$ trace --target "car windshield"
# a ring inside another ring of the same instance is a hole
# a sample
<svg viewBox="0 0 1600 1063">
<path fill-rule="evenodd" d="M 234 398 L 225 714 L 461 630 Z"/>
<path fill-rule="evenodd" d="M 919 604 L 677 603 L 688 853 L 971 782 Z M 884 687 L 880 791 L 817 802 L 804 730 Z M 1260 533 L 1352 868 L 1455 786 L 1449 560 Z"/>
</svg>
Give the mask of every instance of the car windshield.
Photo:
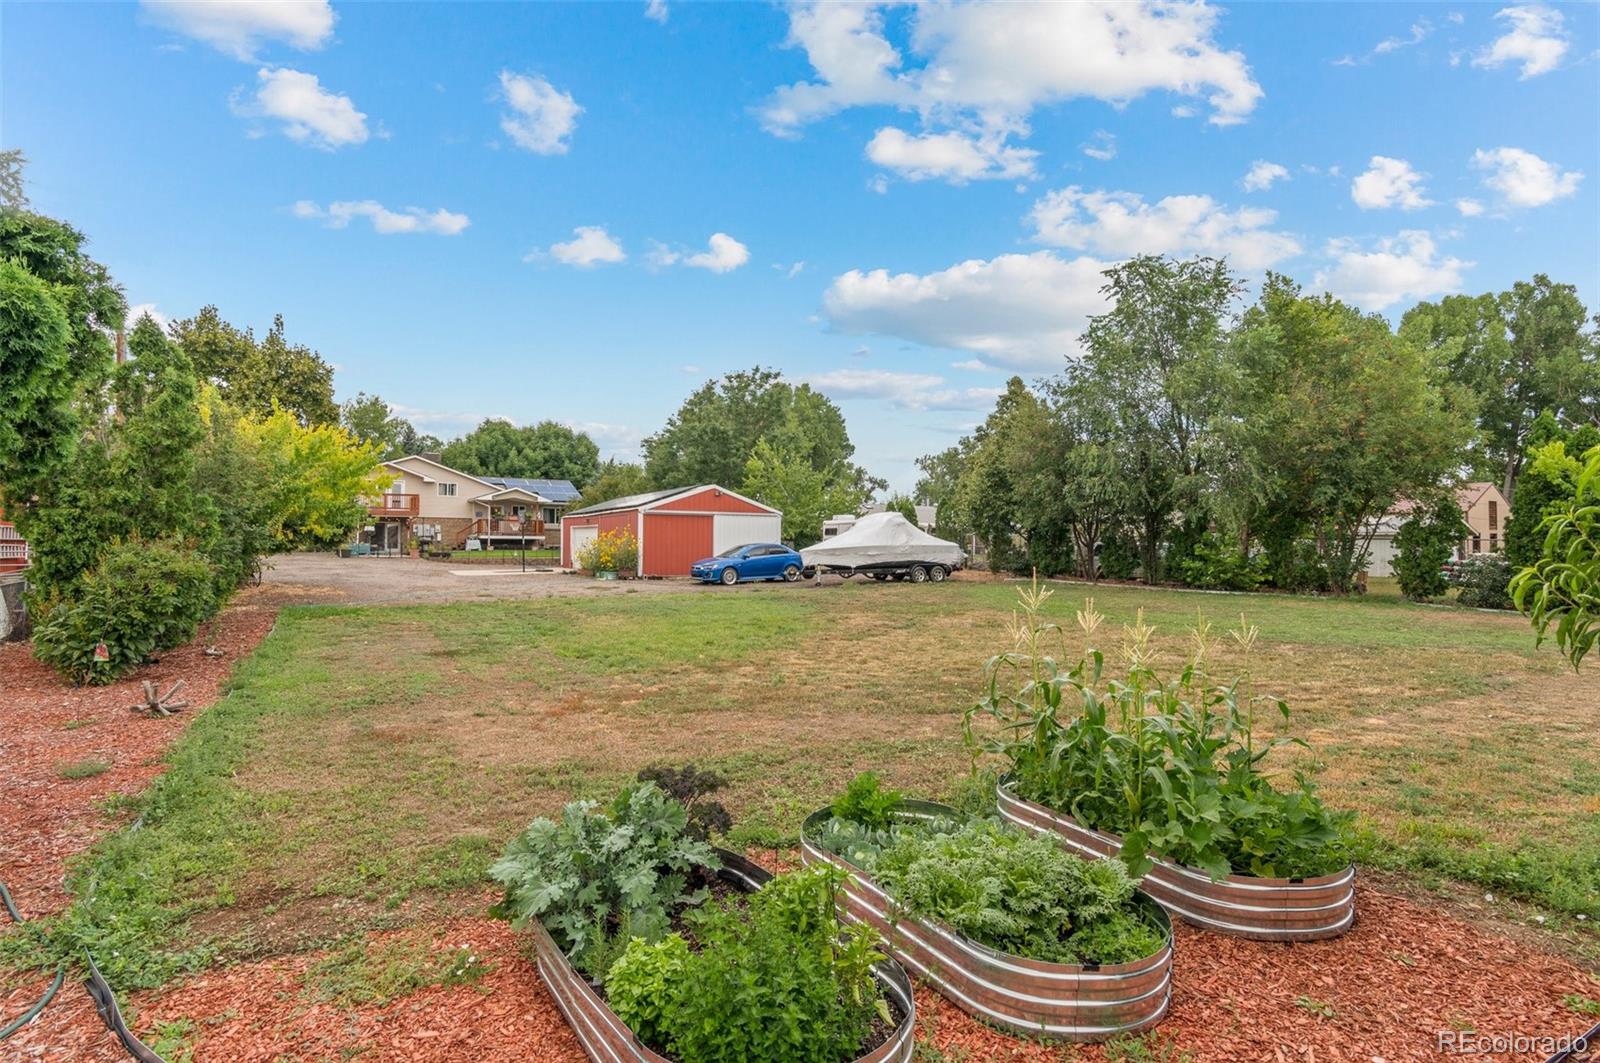
<svg viewBox="0 0 1600 1063">
<path fill-rule="evenodd" d="M 750 544 L 744 544 L 746 545 L 734 546 L 714 556 L 721 558 L 733 558 L 745 556 L 745 552 L 751 548 Z"/>
</svg>

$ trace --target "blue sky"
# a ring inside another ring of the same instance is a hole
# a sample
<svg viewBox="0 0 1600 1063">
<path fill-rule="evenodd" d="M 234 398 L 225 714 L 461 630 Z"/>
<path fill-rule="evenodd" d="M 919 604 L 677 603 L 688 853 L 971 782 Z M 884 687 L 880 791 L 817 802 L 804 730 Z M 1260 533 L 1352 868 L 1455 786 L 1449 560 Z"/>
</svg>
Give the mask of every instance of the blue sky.
<svg viewBox="0 0 1600 1063">
<path fill-rule="evenodd" d="M 1098 270 L 1135 252 L 1227 254 L 1248 280 L 1271 268 L 1395 318 L 1418 299 L 1499 289 L 1539 271 L 1575 284 L 1592 308 L 1600 299 L 1600 25 L 1594 5 L 1364 4 L 787 6 L 763 4 L 354 4 L 242 0 L 227 4 L 8 4 L 0 9 L 0 144 L 26 150 L 34 206 L 79 225 L 135 303 L 176 318 L 214 302 L 228 320 L 264 331 L 274 315 L 336 365 L 339 397 L 377 391 L 425 429 L 448 437 L 489 415 L 566 421 L 591 431 L 606 453 L 628 457 L 703 379 L 760 362 L 814 383 L 841 403 L 863 464 L 901 489 L 915 482 L 915 457 L 947 446 L 982 418 L 1009 373 L 1038 377 L 1061 367 L 1098 300 Z"/>
</svg>

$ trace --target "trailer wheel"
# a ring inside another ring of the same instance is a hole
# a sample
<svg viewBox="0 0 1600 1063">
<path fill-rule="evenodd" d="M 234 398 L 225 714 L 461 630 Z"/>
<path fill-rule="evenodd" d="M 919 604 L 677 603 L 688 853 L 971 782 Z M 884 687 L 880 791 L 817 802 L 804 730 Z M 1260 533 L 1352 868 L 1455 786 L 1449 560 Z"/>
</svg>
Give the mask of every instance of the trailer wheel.
<svg viewBox="0 0 1600 1063">
<path fill-rule="evenodd" d="M 787 582 L 793 582 L 798 581 L 801 577 L 801 571 L 799 567 L 791 564 L 783 569 L 783 579 Z"/>
<path fill-rule="evenodd" d="M 890 577 L 885 573 L 871 573 L 871 578 L 880 582 L 887 580 Z"/>
<path fill-rule="evenodd" d="M 928 581 L 928 574 L 927 569 L 920 565 L 912 567 L 909 574 L 911 582 L 920 584 Z"/>
<path fill-rule="evenodd" d="M 935 565 L 929 571 L 929 578 L 934 582 L 942 582 L 947 578 L 948 572 L 943 566 Z"/>
</svg>

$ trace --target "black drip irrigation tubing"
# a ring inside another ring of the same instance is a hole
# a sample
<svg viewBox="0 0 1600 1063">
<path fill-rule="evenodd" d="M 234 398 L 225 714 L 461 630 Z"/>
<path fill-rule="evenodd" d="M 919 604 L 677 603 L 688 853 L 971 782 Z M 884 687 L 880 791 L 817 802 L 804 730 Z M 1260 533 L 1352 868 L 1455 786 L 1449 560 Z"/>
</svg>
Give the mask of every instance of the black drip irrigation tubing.
<svg viewBox="0 0 1600 1063">
<path fill-rule="evenodd" d="M 1575 1063 L 1580 1057 L 1587 1058 L 1587 1053 L 1600 1045 L 1600 1024 L 1597 1024 L 1585 1034 L 1549 1058 L 1545 1063 Z"/>
<path fill-rule="evenodd" d="M 128 1028 L 119 1008 L 113 991 L 102 975 L 86 947 L 83 952 L 90 973 L 83 983 L 103 1021 L 128 1053 L 140 1063 L 167 1063 L 162 1057 L 148 1047 Z M 64 961 L 58 969 L 52 983 L 41 998 L 18 1018 L 0 1029 L 0 1041 L 4 1041 L 34 1020 L 54 998 L 64 983 L 67 965 Z M 4 884 L 0 882 L 0 899 L 13 922 L 20 924 L 23 920 Z"/>
</svg>

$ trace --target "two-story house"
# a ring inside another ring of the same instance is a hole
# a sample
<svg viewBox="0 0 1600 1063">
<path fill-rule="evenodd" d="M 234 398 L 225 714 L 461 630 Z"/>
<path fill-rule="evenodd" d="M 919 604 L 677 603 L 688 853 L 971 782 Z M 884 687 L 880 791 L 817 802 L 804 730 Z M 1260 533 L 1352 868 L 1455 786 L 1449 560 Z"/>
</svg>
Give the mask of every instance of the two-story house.
<svg viewBox="0 0 1600 1063">
<path fill-rule="evenodd" d="M 580 495 L 571 481 L 471 475 L 443 464 L 435 454 L 418 454 L 381 463 L 396 478 L 382 496 L 368 503 L 373 523 L 362 538 L 384 553 L 402 552 L 410 540 L 439 543 L 456 550 L 464 547 L 469 539 L 477 539 L 485 548 L 524 545 L 537 546 L 560 541 L 560 516 Z"/>
<path fill-rule="evenodd" d="M 1502 551 L 1505 526 L 1510 516 L 1509 507 L 1503 494 L 1495 484 L 1488 482 L 1469 482 L 1457 488 L 1457 500 L 1470 533 L 1457 546 L 1457 560 L 1483 553 L 1496 554 Z M 1399 529 L 1410 517 L 1415 504 L 1406 499 L 1395 505 L 1378 523 L 1369 548 L 1368 576 L 1385 577 L 1393 575 L 1392 563 L 1398 552 L 1393 541 Z"/>
</svg>

